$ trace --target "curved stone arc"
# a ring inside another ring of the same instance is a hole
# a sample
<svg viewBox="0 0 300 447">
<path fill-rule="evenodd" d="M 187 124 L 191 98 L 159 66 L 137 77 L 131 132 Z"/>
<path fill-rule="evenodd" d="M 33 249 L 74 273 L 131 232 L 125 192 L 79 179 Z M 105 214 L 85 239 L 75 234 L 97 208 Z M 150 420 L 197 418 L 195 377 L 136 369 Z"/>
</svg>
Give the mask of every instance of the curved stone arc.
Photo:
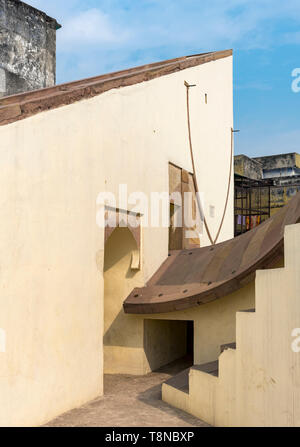
<svg viewBox="0 0 300 447">
<path fill-rule="evenodd" d="M 182 310 L 208 303 L 231 293 L 243 287 L 254 279 L 256 270 L 275 267 L 283 258 L 284 250 L 284 226 L 293 224 L 300 223 L 300 191 L 288 204 L 259 226 L 235 238 L 213 246 L 171 252 L 166 260 L 152 277 L 145 287 L 134 289 L 126 299 L 123 306 L 125 313 L 136 314 L 149 314 L 173 312 L 178 310 Z"/>
</svg>

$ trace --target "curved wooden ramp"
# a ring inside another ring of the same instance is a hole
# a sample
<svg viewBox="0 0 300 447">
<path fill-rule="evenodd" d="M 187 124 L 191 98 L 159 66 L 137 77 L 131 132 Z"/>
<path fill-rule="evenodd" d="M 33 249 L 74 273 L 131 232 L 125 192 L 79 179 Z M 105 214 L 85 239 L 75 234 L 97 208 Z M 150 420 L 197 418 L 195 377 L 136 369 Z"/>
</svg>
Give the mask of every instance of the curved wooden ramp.
<svg viewBox="0 0 300 447">
<path fill-rule="evenodd" d="M 261 269 L 272 268 L 283 258 L 284 238 L 284 226 L 300 222 L 300 192 L 289 203 L 268 220 L 254 229 L 238 237 L 213 246 L 188 250 L 183 250 L 171 252 L 166 260 L 145 287 L 134 289 L 124 302 L 124 313 L 139 314 L 150 314 L 171 312 L 190 308 L 210 302 L 238 290 L 254 279 L 256 270 Z"/>
</svg>

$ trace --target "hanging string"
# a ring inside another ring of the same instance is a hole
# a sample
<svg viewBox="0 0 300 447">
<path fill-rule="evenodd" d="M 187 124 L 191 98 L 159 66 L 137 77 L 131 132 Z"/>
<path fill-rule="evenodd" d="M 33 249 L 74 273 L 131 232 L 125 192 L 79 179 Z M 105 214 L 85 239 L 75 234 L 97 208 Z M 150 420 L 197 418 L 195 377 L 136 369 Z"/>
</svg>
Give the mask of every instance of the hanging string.
<svg viewBox="0 0 300 447">
<path fill-rule="evenodd" d="M 227 209 L 229 199 L 230 187 L 232 174 L 232 170 L 233 144 L 233 135 L 234 131 L 231 127 L 231 152 L 230 159 L 229 178 L 227 187 L 227 191 L 225 203 L 222 217 L 215 239 L 213 239 L 210 231 L 208 225 L 200 199 L 199 191 L 196 174 L 193 150 L 191 130 L 190 115 L 190 104 L 189 89 L 195 85 L 190 85 L 185 81 L 184 83 L 186 87 L 187 97 L 187 113 L 188 129 L 190 152 L 191 157 L 193 172 L 193 181 L 195 189 L 198 207 L 200 215 L 203 217 L 204 224 L 207 234 L 212 245 L 215 245 L 219 237 L 224 221 Z"/>
</svg>

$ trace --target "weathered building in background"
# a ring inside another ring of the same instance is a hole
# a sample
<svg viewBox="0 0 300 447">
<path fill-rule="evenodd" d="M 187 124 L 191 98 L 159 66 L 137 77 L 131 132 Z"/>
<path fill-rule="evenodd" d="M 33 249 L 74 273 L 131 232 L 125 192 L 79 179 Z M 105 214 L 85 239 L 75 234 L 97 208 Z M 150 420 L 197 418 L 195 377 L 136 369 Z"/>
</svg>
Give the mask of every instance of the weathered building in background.
<svg viewBox="0 0 300 447">
<path fill-rule="evenodd" d="M 289 201 L 300 189 L 300 155 L 297 153 L 288 153 L 262 157 L 250 158 L 244 155 L 238 155 L 234 157 L 235 180 L 235 236 L 251 229 L 261 223 L 289 202 Z"/>
<path fill-rule="evenodd" d="M 300 155 L 297 153 L 288 153 L 262 157 L 257 157 L 252 159 L 253 163 L 257 163 L 261 165 L 262 177 L 264 179 L 271 179 L 274 181 L 274 185 L 282 186 L 285 185 L 291 185 L 300 184 Z"/>
<path fill-rule="evenodd" d="M 0 97 L 41 88 L 53 86 L 56 81 L 56 32 L 60 27 L 56 20 L 48 16 L 44 13 L 29 5 L 18 0 L 0 0 Z"/>
<path fill-rule="evenodd" d="M 244 155 L 238 155 L 234 157 L 234 168 L 235 174 L 248 178 L 255 180 L 259 180 L 262 179 L 262 164 Z"/>
</svg>

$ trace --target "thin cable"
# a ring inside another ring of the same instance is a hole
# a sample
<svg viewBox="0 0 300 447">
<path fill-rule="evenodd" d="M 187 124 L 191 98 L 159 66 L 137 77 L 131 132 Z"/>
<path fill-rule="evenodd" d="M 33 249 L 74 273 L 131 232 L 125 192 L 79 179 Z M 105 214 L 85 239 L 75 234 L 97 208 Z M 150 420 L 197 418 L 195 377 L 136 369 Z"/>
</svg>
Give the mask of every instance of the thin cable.
<svg viewBox="0 0 300 447">
<path fill-rule="evenodd" d="M 216 237 L 214 241 L 214 245 L 217 241 L 221 230 L 223 225 L 226 212 L 228 204 L 229 198 L 230 187 L 232 174 L 233 159 L 232 161 L 233 153 L 233 134 L 234 136 L 233 128 L 231 128 L 231 149 L 230 162 L 229 177 L 227 191 L 226 199 L 224 209 L 222 218 Z"/>
<path fill-rule="evenodd" d="M 193 170 L 193 180 L 196 193 L 197 202 L 200 214 L 203 218 L 204 223 L 207 234 L 212 245 L 215 245 L 219 237 L 224 221 L 227 209 L 229 198 L 230 187 L 232 174 L 232 170 L 233 142 L 233 130 L 231 127 L 231 149 L 230 162 L 229 177 L 227 189 L 227 193 L 222 217 L 218 231 L 216 236 L 214 240 L 213 239 L 210 232 L 205 216 L 200 199 L 199 192 L 198 184 L 197 182 L 195 165 L 193 151 L 191 131 L 190 116 L 189 88 L 191 87 L 186 81 L 185 83 L 187 94 L 187 114 L 188 128 L 190 151 Z"/>
<path fill-rule="evenodd" d="M 189 95 L 189 88 L 190 88 L 187 83 L 185 83 L 186 87 L 187 95 L 187 113 L 188 127 L 189 141 L 191 158 L 192 162 L 193 172 L 193 180 L 196 194 L 197 202 L 200 214 L 201 215 L 202 214 L 203 216 L 204 224 L 209 238 L 212 245 L 214 245 L 214 241 L 213 240 L 210 232 L 208 226 L 200 200 L 199 194 L 199 190 L 196 175 L 195 165 L 194 160 L 192 142 L 191 133 L 190 116 Z"/>
</svg>

